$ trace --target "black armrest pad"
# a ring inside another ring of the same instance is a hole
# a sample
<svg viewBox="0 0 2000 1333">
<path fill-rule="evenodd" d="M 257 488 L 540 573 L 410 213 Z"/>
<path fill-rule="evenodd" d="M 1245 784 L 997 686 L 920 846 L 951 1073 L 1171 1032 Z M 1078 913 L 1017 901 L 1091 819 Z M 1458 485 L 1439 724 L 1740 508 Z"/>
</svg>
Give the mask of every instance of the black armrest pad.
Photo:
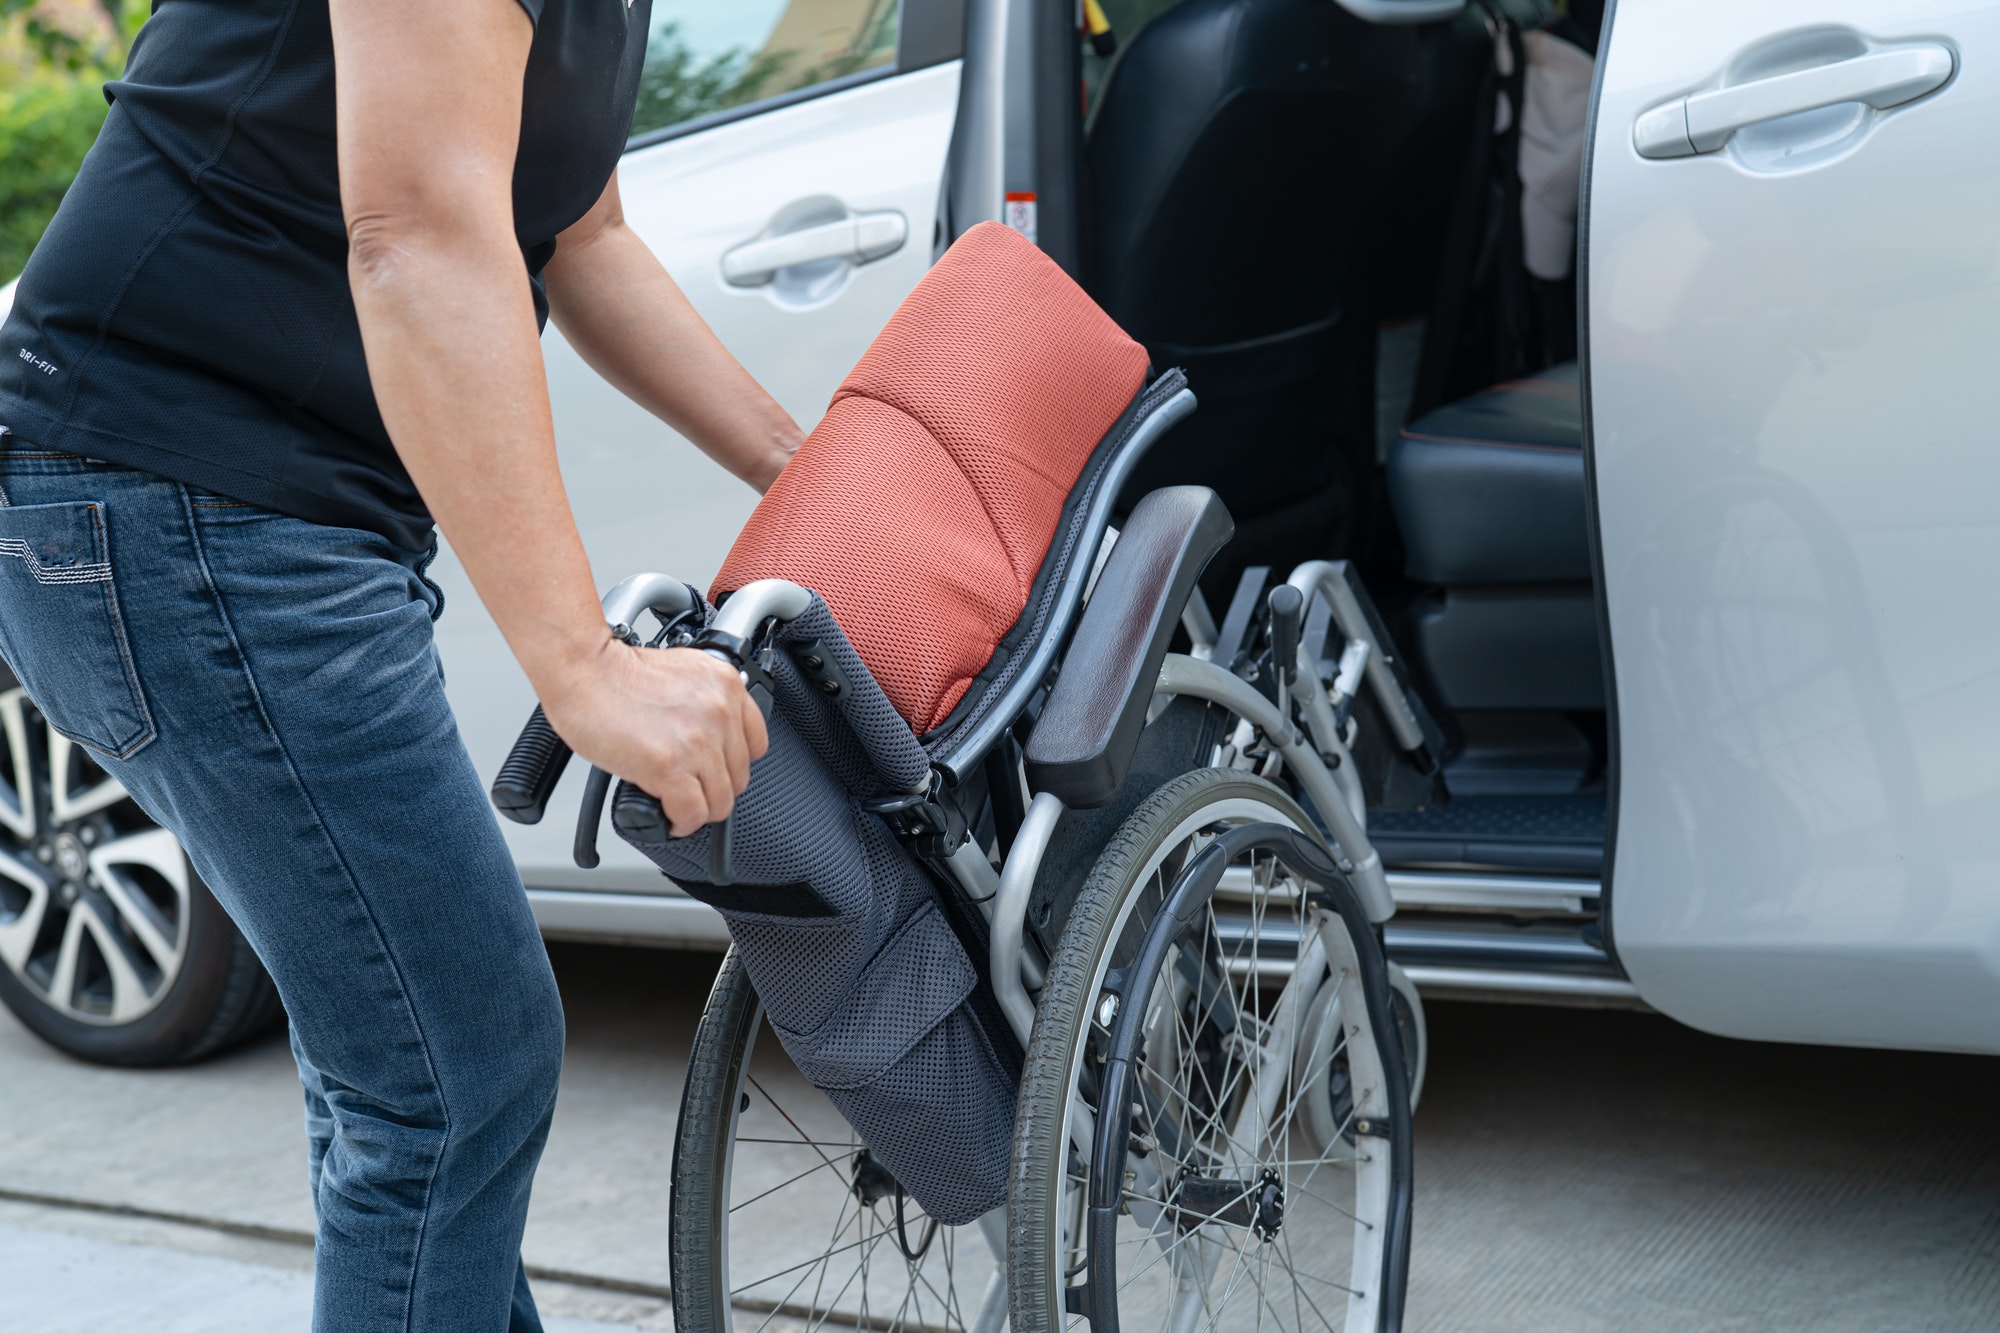
<svg viewBox="0 0 2000 1333">
<path fill-rule="evenodd" d="M 1233 535 L 1233 522 L 1219 498 L 1205 487 L 1179 486 L 1151 492 L 1135 507 L 1105 565 L 1061 665 L 1060 674 L 1026 746 L 1027 777 L 1033 791 L 1053 793 L 1074 809 L 1103 805 L 1114 796 L 1128 771 L 1153 694 L 1153 686 L 1182 610 L 1205 566 Z"/>
</svg>

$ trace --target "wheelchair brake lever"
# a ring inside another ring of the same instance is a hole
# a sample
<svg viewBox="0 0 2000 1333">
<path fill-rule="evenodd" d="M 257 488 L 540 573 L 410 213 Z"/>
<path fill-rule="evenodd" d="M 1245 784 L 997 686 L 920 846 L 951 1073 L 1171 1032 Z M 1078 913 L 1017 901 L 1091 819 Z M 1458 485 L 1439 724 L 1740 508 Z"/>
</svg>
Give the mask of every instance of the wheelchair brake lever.
<svg viewBox="0 0 2000 1333">
<path fill-rule="evenodd" d="M 597 869 L 601 859 L 597 849 L 598 830 L 611 784 L 611 775 L 602 768 L 591 766 L 581 800 L 578 822 L 573 841 L 573 861 L 579 867 L 585 869 Z"/>
</svg>

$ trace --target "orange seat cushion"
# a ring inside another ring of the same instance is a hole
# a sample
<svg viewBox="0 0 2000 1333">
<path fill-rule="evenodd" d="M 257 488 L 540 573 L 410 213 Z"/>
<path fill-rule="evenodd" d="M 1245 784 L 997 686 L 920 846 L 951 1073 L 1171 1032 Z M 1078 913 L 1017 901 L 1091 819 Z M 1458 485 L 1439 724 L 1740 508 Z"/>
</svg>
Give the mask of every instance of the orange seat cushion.
<svg viewBox="0 0 2000 1333">
<path fill-rule="evenodd" d="M 987 222 L 961 236 L 911 293 L 837 391 L 825 416 L 758 506 L 729 554 L 712 590 L 715 598 L 765 576 L 788 579 L 818 591 L 899 713 L 920 736 L 945 720 L 1021 615 L 1060 521 L 1064 503 L 1091 455 L 1143 385 L 1149 358 L 1053 261 L 1015 232 Z"/>
</svg>

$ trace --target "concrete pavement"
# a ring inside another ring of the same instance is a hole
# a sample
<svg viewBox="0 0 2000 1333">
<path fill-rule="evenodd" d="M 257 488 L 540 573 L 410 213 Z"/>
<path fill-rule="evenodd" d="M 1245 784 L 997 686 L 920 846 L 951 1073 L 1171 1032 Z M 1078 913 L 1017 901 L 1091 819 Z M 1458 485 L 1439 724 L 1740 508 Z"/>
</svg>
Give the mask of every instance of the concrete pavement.
<svg viewBox="0 0 2000 1333">
<path fill-rule="evenodd" d="M 1423 1332 L 1684 1333 L 1688 1330 L 1994 1330 L 2000 1318 L 2000 1061 L 1751 1045 L 1706 1038 L 1651 1015 L 1435 1005 L 1431 1073 L 1418 1123 L 1417 1233 L 1409 1328 Z M 296 1080 L 281 1039 L 190 1070 L 101 1070 L 60 1057 L 0 1014 L 0 1328 L 105 1332 L 304 1328 L 309 1299 L 309 1227 Z M 685 1055 L 714 964 L 705 955 L 554 945 L 572 1031 L 563 1091 L 524 1246 L 553 1333 L 667 1327 L 666 1202 L 672 1131 Z M 790 1075 L 761 1043 L 759 1074 L 776 1080 Z"/>
</svg>

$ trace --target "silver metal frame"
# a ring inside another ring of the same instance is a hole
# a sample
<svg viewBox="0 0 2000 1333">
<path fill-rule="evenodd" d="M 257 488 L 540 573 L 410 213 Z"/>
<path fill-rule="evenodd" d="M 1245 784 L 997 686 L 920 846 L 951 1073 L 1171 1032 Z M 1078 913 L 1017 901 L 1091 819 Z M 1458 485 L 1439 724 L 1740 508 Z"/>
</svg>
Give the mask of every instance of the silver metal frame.
<svg viewBox="0 0 2000 1333">
<path fill-rule="evenodd" d="M 1219 704 L 1247 722 L 1283 760 L 1321 818 L 1371 920 L 1379 925 L 1393 917 L 1397 906 L 1382 864 L 1365 831 L 1365 805 L 1352 756 L 1340 734 L 1315 661 L 1302 645 L 1294 704 L 1305 719 L 1304 731 L 1284 711 L 1246 681 L 1203 657 L 1171 653 L 1164 659 L 1155 686 L 1155 699 L 1188 696 Z M 1025 917 L 1040 866 L 1065 807 L 1059 798 L 1047 792 L 1036 794 L 1002 867 L 990 917 L 989 970 L 1000 1006 L 1024 1046 L 1033 1028 L 1035 1006 L 1028 989 L 1038 978 L 1026 974 Z M 1366 661 L 1365 674 L 1405 749 L 1422 743 L 1422 734 L 1337 564 L 1313 561 L 1296 569 L 1289 581 L 1308 596 L 1324 596 L 1350 651 Z M 1183 615 L 1198 654 L 1214 646 L 1213 621 L 1204 605 Z M 1053 638 L 1042 647 L 1053 656 Z"/>
<path fill-rule="evenodd" d="M 643 573 L 629 576 L 603 595 L 601 608 L 607 622 L 615 628 L 621 626 L 631 627 L 641 612 L 649 610 L 665 619 L 692 611 L 696 599 L 685 583 L 659 573 Z"/>
<path fill-rule="evenodd" d="M 1163 661 L 1155 688 L 1156 700 L 1185 695 L 1219 704 L 1250 724 L 1291 771 L 1322 820 L 1371 920 L 1379 924 L 1394 916 L 1396 905 L 1379 856 L 1367 838 L 1362 794 L 1313 657 L 1301 647 L 1297 693 L 1291 699 L 1306 721 L 1302 730 L 1271 700 L 1225 668 L 1191 655 L 1169 654 Z M 1025 916 L 1041 863 L 1065 808 L 1059 797 L 1036 794 L 997 877 L 984 851 L 968 841 L 946 866 L 968 898 L 989 914 L 989 966 L 995 993 L 1010 1026 L 1025 1046 L 1032 1030 L 1036 1006 L 1028 990 L 1042 981 L 1040 961 L 1026 948 Z M 1308 595 L 1324 595 L 1349 646 L 1362 645 L 1368 679 L 1401 741 L 1406 728 L 1419 744 L 1422 736 L 1336 564 L 1314 561 L 1294 571 L 1290 582 Z M 1008 691 L 954 751 L 981 755 L 1017 717 L 1028 696 L 1045 679 L 1083 596 L 1092 563 L 1078 558 L 1058 595 L 1049 633 L 1036 645 Z M 787 622 L 806 611 L 814 594 L 789 580 L 763 578 L 734 591 L 713 619 L 710 628 L 749 643 L 768 621 Z M 1085 540 L 1101 546 L 1117 492 L 1148 443 L 1193 409 L 1193 395 L 1184 389 L 1149 412 L 1100 479 L 1085 526 Z M 647 608 L 666 617 L 693 609 L 693 597 L 685 584 L 655 573 L 626 578 L 602 599 L 607 621 L 627 625 Z M 1213 644 L 1213 622 L 1203 605 L 1190 619 L 1198 651 Z"/>
<path fill-rule="evenodd" d="M 1095 567 L 1094 555 L 1103 542 L 1116 500 L 1133 468 L 1159 437 L 1195 409 L 1195 396 L 1184 388 L 1155 405 L 1139 420 L 1100 476 L 1084 522 L 1083 541 L 1090 555 L 1079 552 L 1071 561 L 1050 616 L 1050 629 L 1032 648 L 1027 659 L 1000 695 L 984 705 L 984 715 L 964 734 L 954 737 L 949 752 L 939 762 L 955 780 L 963 775 L 961 767 L 985 755 L 1025 709 L 1033 693 L 1040 688 L 1061 649 Z"/>
<path fill-rule="evenodd" d="M 1336 627 L 1350 644 L 1358 642 L 1368 645 L 1364 674 L 1400 748 L 1413 751 L 1425 742 L 1421 727 L 1397 683 L 1381 644 L 1375 641 L 1368 619 L 1345 580 L 1345 562 L 1311 561 L 1296 567 L 1287 582 L 1306 596 L 1308 607 L 1314 594 L 1325 598 Z"/>
<path fill-rule="evenodd" d="M 809 607 L 813 594 L 805 588 L 789 581 L 775 578 L 756 580 L 731 593 L 710 623 L 711 630 L 732 636 L 748 644 L 768 619 L 786 623 L 802 614 Z"/>
</svg>

